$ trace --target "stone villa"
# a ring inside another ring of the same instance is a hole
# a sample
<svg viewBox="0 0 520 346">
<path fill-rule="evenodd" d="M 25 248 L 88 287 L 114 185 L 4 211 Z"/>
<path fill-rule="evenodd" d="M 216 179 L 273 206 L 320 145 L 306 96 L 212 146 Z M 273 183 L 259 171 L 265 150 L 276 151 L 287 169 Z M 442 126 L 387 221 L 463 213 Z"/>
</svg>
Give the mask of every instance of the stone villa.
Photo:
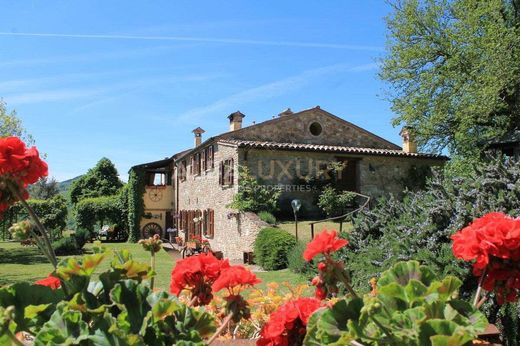
<svg viewBox="0 0 520 346">
<path fill-rule="evenodd" d="M 270 120 L 242 128 L 244 115 L 238 111 L 229 115 L 230 130 L 225 133 L 203 140 L 204 129 L 194 128 L 194 147 L 162 160 L 134 166 L 145 171 L 146 191 L 144 196 L 145 213 L 141 221 L 143 236 L 158 232 L 165 236 L 165 229 L 177 227 L 180 236 L 187 240 L 194 235 L 201 235 L 209 241 L 213 250 L 221 251 L 225 257 L 233 259 L 243 258 L 244 253 L 251 251 L 257 233 L 264 225 L 254 213 L 240 213 L 227 207 L 238 190 L 239 182 L 238 172 L 240 167 L 248 167 L 250 172 L 264 185 L 275 186 L 282 189 L 280 203 L 281 213 L 290 210 L 290 201 L 296 197 L 302 201 L 302 211 L 310 216 L 317 213 L 316 194 L 309 182 L 322 179 L 332 163 L 341 163 L 341 173 L 333 178 L 335 186 L 340 189 L 355 191 L 375 198 L 387 194 L 400 194 L 410 169 L 422 166 L 442 165 L 448 158 L 438 155 L 417 153 L 417 148 L 406 129 L 402 130 L 403 146 L 398 146 L 318 107 L 294 113 L 289 109 Z"/>
</svg>

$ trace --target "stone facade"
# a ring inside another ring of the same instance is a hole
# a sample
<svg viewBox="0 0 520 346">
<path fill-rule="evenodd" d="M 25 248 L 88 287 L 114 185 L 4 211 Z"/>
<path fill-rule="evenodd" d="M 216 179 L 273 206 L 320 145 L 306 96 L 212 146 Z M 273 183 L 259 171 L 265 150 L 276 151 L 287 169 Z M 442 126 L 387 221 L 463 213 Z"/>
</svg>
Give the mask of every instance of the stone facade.
<svg viewBox="0 0 520 346">
<path fill-rule="evenodd" d="M 313 108 L 291 115 L 284 115 L 269 121 L 247 127 L 222 135 L 222 139 L 234 139 L 277 142 L 306 143 L 317 144 L 375 148 L 388 149 L 401 149 L 400 147 L 348 122 L 329 113 L 319 108 Z M 311 134 L 311 124 L 318 123 L 321 128 L 321 132 L 317 135 Z"/>
<path fill-rule="evenodd" d="M 214 213 L 214 236 L 208 239 L 213 250 L 223 252 L 224 257 L 236 260 L 243 258 L 243 252 L 253 251 L 252 245 L 260 228 L 266 225 L 258 221 L 255 214 L 247 213 L 241 213 L 234 215 L 236 211 L 226 207 L 232 200 L 238 189 L 238 151 L 236 147 L 222 144 L 214 144 L 214 168 L 202 172 L 198 176 L 188 173 L 185 181 L 178 181 L 178 210 L 199 210 L 212 209 Z M 233 186 L 220 186 L 219 181 L 219 162 L 233 158 L 235 165 Z M 187 159 L 187 171 L 190 172 L 191 163 Z M 181 234 L 186 233 L 181 229 Z M 205 147 L 201 146 L 200 151 Z"/>
<path fill-rule="evenodd" d="M 177 215 L 176 224 L 185 241 L 190 229 L 192 234 L 200 232 L 199 221 L 193 221 L 193 212 L 204 215 L 210 214 L 210 221 L 204 216 L 202 230 L 210 223 L 212 231 L 207 236 L 213 250 L 222 252 L 224 257 L 234 260 L 241 260 L 246 252 L 253 251 L 253 244 L 260 229 L 267 226 L 254 213 L 239 213 L 228 208 L 238 190 L 239 180 L 239 167 L 245 167 L 265 185 L 281 187 L 283 192 L 280 202 L 281 210 L 291 213 L 290 200 L 297 198 L 303 201 L 302 212 L 310 216 L 320 213 L 316 205 L 318 193 L 317 187 L 330 176 L 326 172 L 331 162 L 342 162 L 345 166 L 343 177 L 339 180 L 343 189 L 357 191 L 375 198 L 387 194 L 400 195 L 403 189 L 403 183 L 412 167 L 442 165 L 446 158 L 406 152 L 396 145 L 316 107 L 296 113 L 284 112 L 282 116 L 262 123 L 239 129 L 238 121 L 245 116 L 238 112 L 231 114 L 232 130 L 201 143 L 203 129 L 197 128 L 195 148 L 174 155 L 168 162 L 172 162 L 173 172 L 172 186 L 167 186 L 167 197 L 159 209 L 157 202 L 145 198 L 146 212 L 163 217 L 167 212 L 171 215 Z M 213 167 L 199 172 L 192 165 L 192 158 L 200 156 L 209 146 L 213 147 L 214 154 Z M 221 162 L 232 162 L 234 173 L 232 178 L 233 184 L 221 185 Z M 162 161 L 157 161 L 139 166 L 156 170 Z M 179 217 L 192 222 L 187 226 Z M 316 178 L 309 183 L 310 176 Z"/>
<path fill-rule="evenodd" d="M 392 194 L 398 197 L 402 194 L 404 181 L 408 178 L 408 173 L 413 166 L 435 166 L 442 165 L 445 160 L 439 159 L 419 159 L 411 157 L 395 157 L 360 155 L 349 155 L 333 153 L 298 151 L 247 149 L 240 149 L 240 165 L 248 167 L 250 172 L 265 185 L 272 186 L 279 186 L 283 191 L 280 201 L 281 210 L 283 214 L 291 213 L 290 201 L 296 198 L 302 200 L 303 212 L 309 218 L 320 214 L 320 209 L 316 206 L 317 198 L 316 187 L 308 183 L 308 176 L 326 180 L 330 177 L 321 170 L 323 166 L 339 160 L 350 162 L 356 166 L 355 173 L 352 178 L 356 180 L 352 184 L 358 192 L 370 196 L 374 199 Z"/>
</svg>

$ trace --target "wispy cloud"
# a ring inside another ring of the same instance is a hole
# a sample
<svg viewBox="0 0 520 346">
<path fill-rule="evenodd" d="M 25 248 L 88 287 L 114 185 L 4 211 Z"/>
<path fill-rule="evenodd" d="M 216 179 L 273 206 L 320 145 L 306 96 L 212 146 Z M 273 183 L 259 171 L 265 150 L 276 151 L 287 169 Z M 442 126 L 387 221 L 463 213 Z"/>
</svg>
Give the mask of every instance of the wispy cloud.
<svg viewBox="0 0 520 346">
<path fill-rule="evenodd" d="M 227 44 L 250 45 L 275 46 L 289 47 L 314 48 L 343 49 L 361 51 L 382 51 L 384 47 L 361 45 L 357 45 L 338 43 L 305 42 L 289 41 L 279 40 L 281 41 L 245 39 L 225 38 L 203 37 L 177 36 L 121 35 L 107 34 L 75 34 L 53 33 L 10 32 L 0 32 L 0 36 L 5 36 L 61 38 L 99 39 L 122 40 L 136 40 L 159 41 L 193 42 L 204 43 L 214 43 Z"/>
<path fill-rule="evenodd" d="M 198 44 L 193 43 L 187 44 L 172 46 L 161 46 L 132 49 L 128 49 L 111 51 L 89 52 L 74 54 L 57 56 L 39 57 L 26 59 L 8 60 L 0 61 L 0 67 L 11 67 L 28 66 L 53 64 L 76 63 L 90 63 L 104 60 L 133 59 L 158 55 L 171 52 L 172 50 L 176 50 L 194 46 Z M 1 32 L 0 36 L 4 34 Z"/>
<path fill-rule="evenodd" d="M 301 88 L 307 85 L 317 78 L 332 74 L 351 72 L 359 72 L 373 70 L 378 68 L 378 63 L 372 63 L 354 66 L 347 64 L 338 64 L 307 70 L 297 75 L 292 76 L 279 80 L 248 89 L 223 98 L 215 102 L 205 106 L 192 109 L 182 114 L 178 119 L 182 121 L 192 121 L 197 118 L 199 119 L 205 116 L 213 113 L 230 109 L 251 102 L 273 98 Z"/>
<path fill-rule="evenodd" d="M 221 75 L 215 74 L 190 74 L 186 75 L 172 75 L 149 78 L 141 78 L 100 86 L 96 85 L 88 87 L 54 88 L 45 85 L 43 89 L 27 92 L 24 91 L 5 94 L 4 98 L 6 102 L 17 105 L 22 104 L 63 101 L 75 99 L 90 98 L 96 95 L 96 100 L 76 108 L 73 112 L 95 104 L 102 103 L 108 100 L 116 98 L 134 90 L 156 86 L 160 84 L 169 83 L 189 82 L 191 81 L 198 82 L 216 78 Z M 9 85 L 13 86 L 19 84 L 21 87 L 32 80 L 7 81 L 5 86 Z M 42 79 L 50 81 L 57 80 L 51 77 Z M 40 80 L 35 80 L 34 83 Z"/>
</svg>

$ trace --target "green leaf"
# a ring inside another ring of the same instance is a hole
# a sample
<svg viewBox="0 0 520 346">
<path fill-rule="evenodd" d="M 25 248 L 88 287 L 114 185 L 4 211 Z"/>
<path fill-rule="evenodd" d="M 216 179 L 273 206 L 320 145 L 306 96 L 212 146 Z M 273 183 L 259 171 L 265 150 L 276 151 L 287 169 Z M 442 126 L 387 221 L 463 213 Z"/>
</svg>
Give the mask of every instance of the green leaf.
<svg viewBox="0 0 520 346">
<path fill-rule="evenodd" d="M 82 313 L 78 311 L 69 310 L 65 302 L 61 302 L 58 306 L 56 310 L 52 315 L 49 321 L 45 323 L 37 335 L 36 335 L 34 344 L 35 346 L 52 345 L 77 345 L 84 341 L 88 340 L 89 334 L 89 329 L 87 323 L 82 318 Z"/>
<path fill-rule="evenodd" d="M 113 301 L 121 310 L 126 312 L 129 324 L 131 333 L 138 333 L 141 328 L 144 319 L 146 315 L 151 308 L 146 299 L 146 298 L 151 292 L 150 288 L 133 280 L 125 280 L 116 284 L 110 294 Z"/>
<path fill-rule="evenodd" d="M 363 306 L 363 300 L 360 298 L 356 298 L 349 300 L 339 300 L 332 308 L 319 310 L 316 314 L 316 316 L 312 315 L 309 324 L 316 322 L 316 324 L 311 326 L 312 331 L 304 338 L 310 343 L 322 342 L 320 344 L 328 344 L 336 342 L 341 338 L 344 333 L 348 333 L 347 323 L 350 321 L 355 324 L 359 322 L 361 315 L 361 310 Z M 303 342 L 307 345 L 307 341 Z"/>
<path fill-rule="evenodd" d="M 17 326 L 16 332 L 24 330 L 28 330 L 39 325 L 41 321 L 45 321 L 49 319 L 55 308 L 55 306 L 63 297 L 63 293 L 61 289 L 55 290 L 45 286 L 39 285 L 33 285 L 25 282 L 22 282 L 0 288 L 0 307 L 15 306 L 14 321 Z M 37 308 L 43 305 L 47 308 Z M 30 316 L 25 316 L 27 311 Z M 27 308 L 31 306 L 35 306 L 32 308 Z"/>
<path fill-rule="evenodd" d="M 426 286 L 429 286 L 434 279 L 435 281 L 435 275 L 432 270 L 425 266 L 420 265 L 418 261 L 409 261 L 407 262 L 399 262 L 390 269 L 382 273 L 380 278 L 377 284 L 379 289 L 393 282 L 400 284 L 398 285 L 406 286 L 410 280 L 414 279 L 419 281 Z"/>
</svg>

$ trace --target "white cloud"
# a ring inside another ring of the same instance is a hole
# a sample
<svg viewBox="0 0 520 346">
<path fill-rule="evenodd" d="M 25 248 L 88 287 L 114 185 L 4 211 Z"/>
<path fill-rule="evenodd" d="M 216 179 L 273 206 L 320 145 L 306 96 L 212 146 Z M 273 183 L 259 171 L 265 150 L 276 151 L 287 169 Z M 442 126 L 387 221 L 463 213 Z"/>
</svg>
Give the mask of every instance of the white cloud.
<svg viewBox="0 0 520 346">
<path fill-rule="evenodd" d="M 273 98 L 301 88 L 307 85 L 313 80 L 317 78 L 332 74 L 351 72 L 362 72 L 376 69 L 379 64 L 372 63 L 362 65 L 352 66 L 348 64 L 337 64 L 314 69 L 307 70 L 299 74 L 245 90 L 218 100 L 208 105 L 192 109 L 182 114 L 177 120 L 186 121 L 193 121 L 194 118 L 201 118 L 212 113 L 233 109 L 244 104 L 256 101 Z"/>
<path fill-rule="evenodd" d="M 4 32 L 0 32 L 0 35 L 7 36 L 36 37 L 70 38 L 91 39 L 131 40 L 169 41 L 186 42 L 211 43 L 250 45 L 277 46 L 289 47 L 314 48 L 342 49 L 360 51 L 382 51 L 384 47 L 361 45 L 357 45 L 338 43 L 301 42 L 291 41 L 281 41 L 263 40 L 245 39 L 223 38 L 201 37 L 179 36 L 121 35 L 107 34 L 73 34 L 51 33 L 32 33 L 28 32 L 22 33 Z"/>
</svg>

